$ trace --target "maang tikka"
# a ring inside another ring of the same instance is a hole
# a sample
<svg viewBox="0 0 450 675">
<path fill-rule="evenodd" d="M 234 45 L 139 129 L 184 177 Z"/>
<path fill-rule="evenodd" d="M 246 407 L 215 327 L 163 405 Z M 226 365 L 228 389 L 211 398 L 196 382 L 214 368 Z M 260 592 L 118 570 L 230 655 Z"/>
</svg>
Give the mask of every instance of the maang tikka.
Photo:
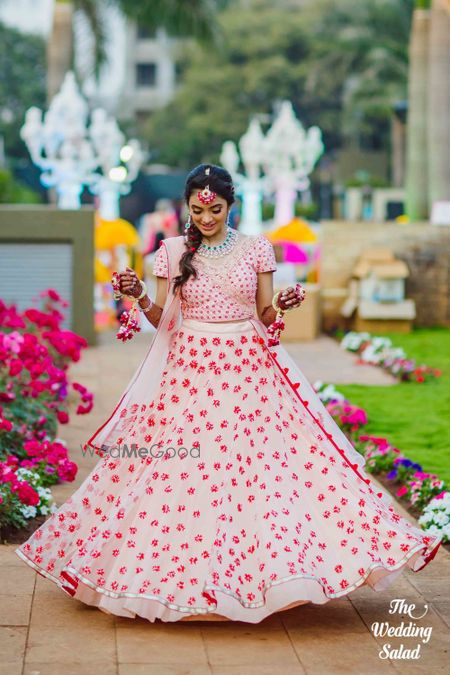
<svg viewBox="0 0 450 675">
<path fill-rule="evenodd" d="M 207 205 L 213 202 L 216 197 L 217 197 L 217 193 L 209 189 L 209 184 L 204 189 L 197 192 L 197 197 L 202 204 Z M 210 166 L 205 171 L 205 175 L 210 176 Z"/>
</svg>

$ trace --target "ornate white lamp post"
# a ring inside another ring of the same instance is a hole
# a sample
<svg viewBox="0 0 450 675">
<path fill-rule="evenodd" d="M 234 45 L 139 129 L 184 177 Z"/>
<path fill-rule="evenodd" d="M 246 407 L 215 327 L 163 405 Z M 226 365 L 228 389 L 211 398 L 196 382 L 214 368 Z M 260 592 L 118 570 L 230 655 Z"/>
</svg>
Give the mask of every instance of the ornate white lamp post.
<svg viewBox="0 0 450 675">
<path fill-rule="evenodd" d="M 300 121 L 296 118 L 290 101 L 283 101 L 279 113 L 263 140 L 264 168 L 272 189 L 276 194 L 275 219 L 275 225 L 284 225 L 291 221 L 295 213 L 295 203 L 298 191 L 302 192 L 308 189 L 310 184 L 309 176 L 324 149 L 321 136 L 321 131 L 316 125 L 305 131 Z"/>
<path fill-rule="evenodd" d="M 131 184 L 136 178 L 143 159 L 140 145 L 138 140 L 132 139 L 124 146 L 125 138 L 114 118 L 108 117 L 106 112 L 102 109 L 95 109 L 92 114 L 91 123 L 88 133 L 96 156 L 98 160 L 101 173 L 97 171 L 90 174 L 86 181 L 91 192 L 99 196 L 101 218 L 108 220 L 113 220 L 119 217 L 119 202 L 120 196 L 128 193 L 131 188 Z"/>
<path fill-rule="evenodd" d="M 44 170 L 40 181 L 47 187 L 56 187 L 58 207 L 68 209 L 79 209 L 83 185 L 88 185 L 92 192 L 99 195 L 101 216 L 106 219 L 113 219 L 119 216 L 119 196 L 129 191 L 131 182 L 135 179 L 142 161 L 142 155 L 138 140 L 132 140 L 124 147 L 124 136 L 113 119 L 102 109 L 95 109 L 91 116 L 91 123 L 88 128 L 88 106 L 78 90 L 74 74 L 71 70 L 66 75 L 60 91 L 53 99 L 45 116 L 36 106 L 27 111 L 21 135 L 29 150 L 33 162 Z"/>
<path fill-rule="evenodd" d="M 248 129 L 239 142 L 239 149 L 245 171 L 245 174 L 238 173 L 238 169 L 240 161 L 236 146 L 233 141 L 228 141 L 223 144 L 220 160 L 222 164 L 231 174 L 237 186 L 237 190 L 242 199 L 242 209 L 240 231 L 246 234 L 259 234 L 262 230 L 262 223 L 261 204 L 265 181 L 261 173 L 264 156 L 262 150 L 264 137 L 258 120 L 254 118 L 250 123 Z"/>
</svg>

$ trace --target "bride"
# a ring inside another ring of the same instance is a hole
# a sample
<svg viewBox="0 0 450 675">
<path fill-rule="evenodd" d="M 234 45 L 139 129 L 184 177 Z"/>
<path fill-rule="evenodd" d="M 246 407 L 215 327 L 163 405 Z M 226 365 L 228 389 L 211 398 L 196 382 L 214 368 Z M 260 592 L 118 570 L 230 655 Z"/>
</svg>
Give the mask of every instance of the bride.
<svg viewBox="0 0 450 675">
<path fill-rule="evenodd" d="M 158 284 L 154 303 L 131 268 L 120 274 L 120 291 L 137 299 L 143 316 L 157 329 L 148 352 L 111 415 L 84 445 L 97 451 L 101 459 L 78 489 L 15 553 L 25 562 L 72 597 L 112 614 L 172 622 L 182 620 L 237 620 L 256 624 L 274 612 L 309 602 L 321 604 L 346 595 L 365 583 L 376 591 L 389 587 L 407 567 L 416 572 L 432 561 L 442 541 L 427 534 L 398 514 L 388 494 L 377 487 L 364 470 L 364 460 L 332 419 L 302 372 L 274 336 L 279 311 L 299 310 L 303 297 L 297 288 L 288 288 L 274 296 L 272 277 L 277 265 L 271 243 L 262 235 L 246 236 L 228 227 L 227 217 L 235 196 L 231 178 L 223 168 L 202 164 L 191 171 L 186 180 L 185 197 L 190 213 L 184 236 L 166 238 L 158 250 L 153 268 Z"/>
</svg>

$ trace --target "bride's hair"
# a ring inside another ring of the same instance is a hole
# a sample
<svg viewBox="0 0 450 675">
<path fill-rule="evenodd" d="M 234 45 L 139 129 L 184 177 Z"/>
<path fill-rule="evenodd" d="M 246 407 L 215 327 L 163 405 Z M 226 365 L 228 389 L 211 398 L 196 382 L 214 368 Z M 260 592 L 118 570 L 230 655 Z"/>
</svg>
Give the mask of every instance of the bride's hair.
<svg viewBox="0 0 450 675">
<path fill-rule="evenodd" d="M 232 178 L 228 171 L 221 167 L 209 164 L 200 164 L 189 173 L 186 179 L 184 197 L 187 205 L 189 202 L 192 192 L 202 190 L 208 185 L 211 191 L 215 192 L 221 197 L 226 200 L 229 206 L 235 201 L 234 192 L 234 188 Z M 187 241 L 184 243 L 187 249 L 181 257 L 179 266 L 180 274 L 174 278 L 174 293 L 179 287 L 181 296 L 183 299 L 182 287 L 191 275 L 196 276 L 196 271 L 192 264 L 193 255 L 200 245 L 202 240 L 202 235 L 199 229 L 191 222 L 191 224 L 187 231 Z M 210 173 L 205 173 L 208 168 Z"/>
</svg>

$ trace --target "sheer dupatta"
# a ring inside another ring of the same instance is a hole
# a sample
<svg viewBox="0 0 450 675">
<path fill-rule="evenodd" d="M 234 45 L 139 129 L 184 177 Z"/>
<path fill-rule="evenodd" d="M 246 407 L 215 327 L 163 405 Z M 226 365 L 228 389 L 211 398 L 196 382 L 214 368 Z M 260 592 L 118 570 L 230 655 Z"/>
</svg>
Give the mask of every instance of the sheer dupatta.
<svg viewBox="0 0 450 675">
<path fill-rule="evenodd" d="M 152 342 L 146 355 L 127 387 L 122 397 L 109 418 L 84 445 L 84 449 L 90 447 L 101 451 L 102 445 L 105 450 L 118 444 L 123 432 L 121 430 L 121 411 L 125 409 L 139 415 L 143 404 L 149 404 L 154 397 L 161 380 L 166 364 L 173 335 L 178 329 L 182 319 L 179 293 L 173 294 L 173 278 L 179 274 L 179 261 L 185 250 L 184 236 L 166 238 L 161 243 L 166 249 L 168 260 L 168 292 L 162 315 Z"/>
</svg>

